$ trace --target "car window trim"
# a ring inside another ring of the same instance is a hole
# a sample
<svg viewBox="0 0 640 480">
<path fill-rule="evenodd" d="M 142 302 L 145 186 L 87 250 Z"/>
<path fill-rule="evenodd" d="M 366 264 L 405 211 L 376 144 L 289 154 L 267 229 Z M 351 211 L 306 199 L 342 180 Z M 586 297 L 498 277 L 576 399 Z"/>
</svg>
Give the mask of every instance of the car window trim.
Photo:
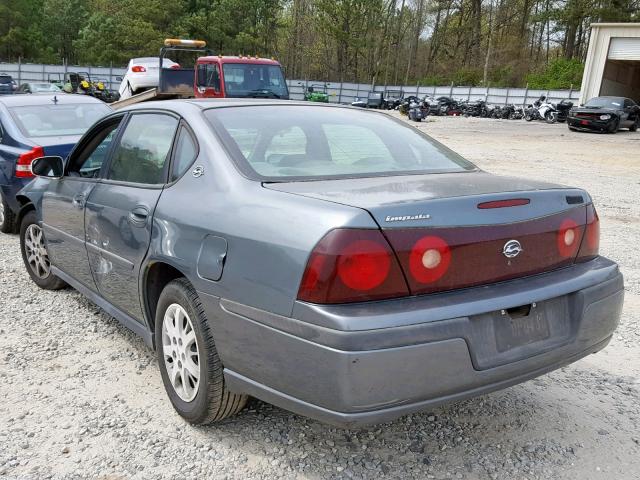
<svg viewBox="0 0 640 480">
<path fill-rule="evenodd" d="M 110 148 L 109 155 L 104 163 L 99 177 L 100 183 L 127 186 L 134 186 L 139 188 L 162 189 L 167 184 L 169 177 L 169 165 L 172 157 L 179 128 L 182 117 L 174 112 L 166 110 L 145 109 L 130 111 L 126 112 L 127 116 L 124 122 L 119 125 L 120 129 Z M 157 114 L 171 116 L 179 121 L 176 127 L 163 169 L 164 178 L 162 183 L 152 184 L 109 179 L 107 177 L 115 151 L 115 145 L 118 145 L 126 129 L 132 118 L 136 115 L 142 115 L 145 114 Z"/>
<path fill-rule="evenodd" d="M 171 153 L 169 169 L 169 174 L 166 185 L 171 186 L 180 180 L 190 169 L 196 162 L 200 154 L 200 145 L 192 129 L 186 120 L 182 118 L 178 126 L 171 149 Z M 174 180 L 171 180 L 173 175 L 173 171 L 176 164 L 176 158 L 177 145 L 180 133 L 183 128 L 191 138 L 196 148 L 196 152 L 194 158 L 184 172 Z"/>
<path fill-rule="evenodd" d="M 95 133 L 107 128 L 113 122 L 119 117 L 122 117 L 116 131 L 114 138 L 115 139 L 119 134 L 117 130 L 121 128 L 122 123 L 126 116 L 126 112 L 118 112 L 110 115 L 100 120 L 95 124 L 83 135 L 81 139 L 72 150 L 67 157 L 64 170 L 63 177 L 78 178 L 95 181 L 99 179 L 103 172 L 104 165 L 108 160 L 112 149 L 113 143 L 110 145 L 105 155 L 105 159 L 102 164 L 99 175 L 95 178 L 77 177 L 69 177 L 69 170 L 73 157 L 83 151 L 95 136 Z"/>
</svg>

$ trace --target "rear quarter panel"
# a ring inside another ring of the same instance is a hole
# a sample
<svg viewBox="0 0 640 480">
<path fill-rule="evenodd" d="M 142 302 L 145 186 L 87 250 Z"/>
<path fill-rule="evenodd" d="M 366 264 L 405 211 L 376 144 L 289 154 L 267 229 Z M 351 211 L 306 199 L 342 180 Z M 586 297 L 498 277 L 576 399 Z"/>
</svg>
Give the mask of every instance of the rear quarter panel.
<svg viewBox="0 0 640 480">
<path fill-rule="evenodd" d="M 192 125 L 200 144 L 200 153 L 194 164 L 181 179 L 163 191 L 155 211 L 153 231 L 147 266 L 159 260 L 172 265 L 186 275 L 199 291 L 283 315 L 291 314 L 308 256 L 315 245 L 327 231 L 340 226 L 377 228 L 376 223 L 366 211 L 333 203 L 265 189 L 259 182 L 251 181 L 241 176 L 207 128 L 199 132 L 196 125 Z M 220 281 L 207 280 L 198 274 L 197 265 L 201 247 L 207 234 L 224 238 L 227 243 L 227 253 Z M 204 175 L 197 178 L 190 173 L 195 166 L 204 166 Z"/>
</svg>

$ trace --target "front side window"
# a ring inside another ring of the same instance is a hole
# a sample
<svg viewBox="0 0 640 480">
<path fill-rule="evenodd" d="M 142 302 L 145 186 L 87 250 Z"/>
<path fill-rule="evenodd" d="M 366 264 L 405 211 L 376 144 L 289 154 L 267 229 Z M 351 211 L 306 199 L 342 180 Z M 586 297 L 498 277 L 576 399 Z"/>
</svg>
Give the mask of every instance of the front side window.
<svg viewBox="0 0 640 480">
<path fill-rule="evenodd" d="M 63 136 L 82 135 L 98 120 L 112 111 L 106 104 L 99 103 L 93 104 L 55 104 L 51 101 L 51 105 L 40 105 L 24 106 L 9 108 L 18 126 L 27 137 L 33 138 L 49 136 Z"/>
<path fill-rule="evenodd" d="M 71 159 L 68 171 L 69 176 L 88 178 L 98 178 L 102 167 L 104 163 L 121 119 L 116 119 L 100 130 L 87 142 L 85 147 L 77 154 L 74 154 Z"/>
<path fill-rule="evenodd" d="M 277 105 L 264 105 L 213 109 L 206 110 L 205 115 L 226 145 L 237 164 L 249 177 L 269 181 L 303 180 L 307 179 L 376 176 L 413 173 L 420 174 L 469 171 L 476 167 L 439 143 L 410 126 L 401 123 L 384 114 L 342 108 Z"/>
<path fill-rule="evenodd" d="M 177 119 L 169 115 L 159 114 L 136 114 L 131 117 L 113 154 L 107 178 L 111 180 L 154 185 L 165 183 L 166 177 L 165 167 L 178 123 Z"/>
<path fill-rule="evenodd" d="M 217 64 L 199 64 L 198 67 L 198 86 L 205 88 L 212 88 L 218 91 L 220 90 L 220 81 L 219 72 Z"/>
</svg>

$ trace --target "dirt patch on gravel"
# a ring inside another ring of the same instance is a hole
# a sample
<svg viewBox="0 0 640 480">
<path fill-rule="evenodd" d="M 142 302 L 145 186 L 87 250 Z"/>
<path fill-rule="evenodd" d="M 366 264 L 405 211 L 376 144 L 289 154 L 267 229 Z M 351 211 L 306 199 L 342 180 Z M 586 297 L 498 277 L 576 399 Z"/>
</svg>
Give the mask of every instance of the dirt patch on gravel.
<svg viewBox="0 0 640 480">
<path fill-rule="evenodd" d="M 553 373 L 509 389 L 403 418 L 390 424 L 357 431 L 335 429 L 254 400 L 238 417 L 210 427 L 196 428 L 186 425 L 173 411 L 165 395 L 154 357 L 141 341 L 75 291 L 46 292 L 34 287 L 22 265 L 17 236 L 0 236 L 0 477 L 27 479 L 59 478 L 146 479 L 164 478 L 267 479 L 385 478 L 482 479 L 632 479 L 640 477 L 640 254 L 640 134 L 599 135 L 570 133 L 564 125 L 461 118 L 436 118 L 416 125 L 490 172 L 563 183 L 586 188 L 594 197 L 602 222 L 601 253 L 619 262 L 626 277 L 626 300 L 622 323 L 611 344 L 603 351 Z"/>
</svg>

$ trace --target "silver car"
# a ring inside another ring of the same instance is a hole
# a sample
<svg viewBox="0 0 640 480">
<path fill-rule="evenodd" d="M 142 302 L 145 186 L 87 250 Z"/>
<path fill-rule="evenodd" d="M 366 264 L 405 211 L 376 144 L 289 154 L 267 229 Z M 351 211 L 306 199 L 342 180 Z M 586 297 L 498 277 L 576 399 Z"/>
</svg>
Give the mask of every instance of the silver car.
<svg viewBox="0 0 640 480">
<path fill-rule="evenodd" d="M 105 117 L 83 137 L 68 158 L 42 157 L 31 166 L 39 177 L 19 193 L 22 251 L 27 271 L 40 287 L 53 290 L 70 284 L 139 335 L 156 351 L 163 382 L 175 410 L 194 425 L 219 420 L 241 411 L 249 395 L 309 417 L 347 427 L 392 420 L 402 415 L 502 388 L 539 376 L 606 347 L 617 325 L 623 303 L 623 279 L 616 264 L 598 254 L 599 222 L 592 200 L 585 190 L 487 174 L 416 129 L 380 112 L 308 103 L 230 100 L 184 100 L 140 104 Z"/>
</svg>

